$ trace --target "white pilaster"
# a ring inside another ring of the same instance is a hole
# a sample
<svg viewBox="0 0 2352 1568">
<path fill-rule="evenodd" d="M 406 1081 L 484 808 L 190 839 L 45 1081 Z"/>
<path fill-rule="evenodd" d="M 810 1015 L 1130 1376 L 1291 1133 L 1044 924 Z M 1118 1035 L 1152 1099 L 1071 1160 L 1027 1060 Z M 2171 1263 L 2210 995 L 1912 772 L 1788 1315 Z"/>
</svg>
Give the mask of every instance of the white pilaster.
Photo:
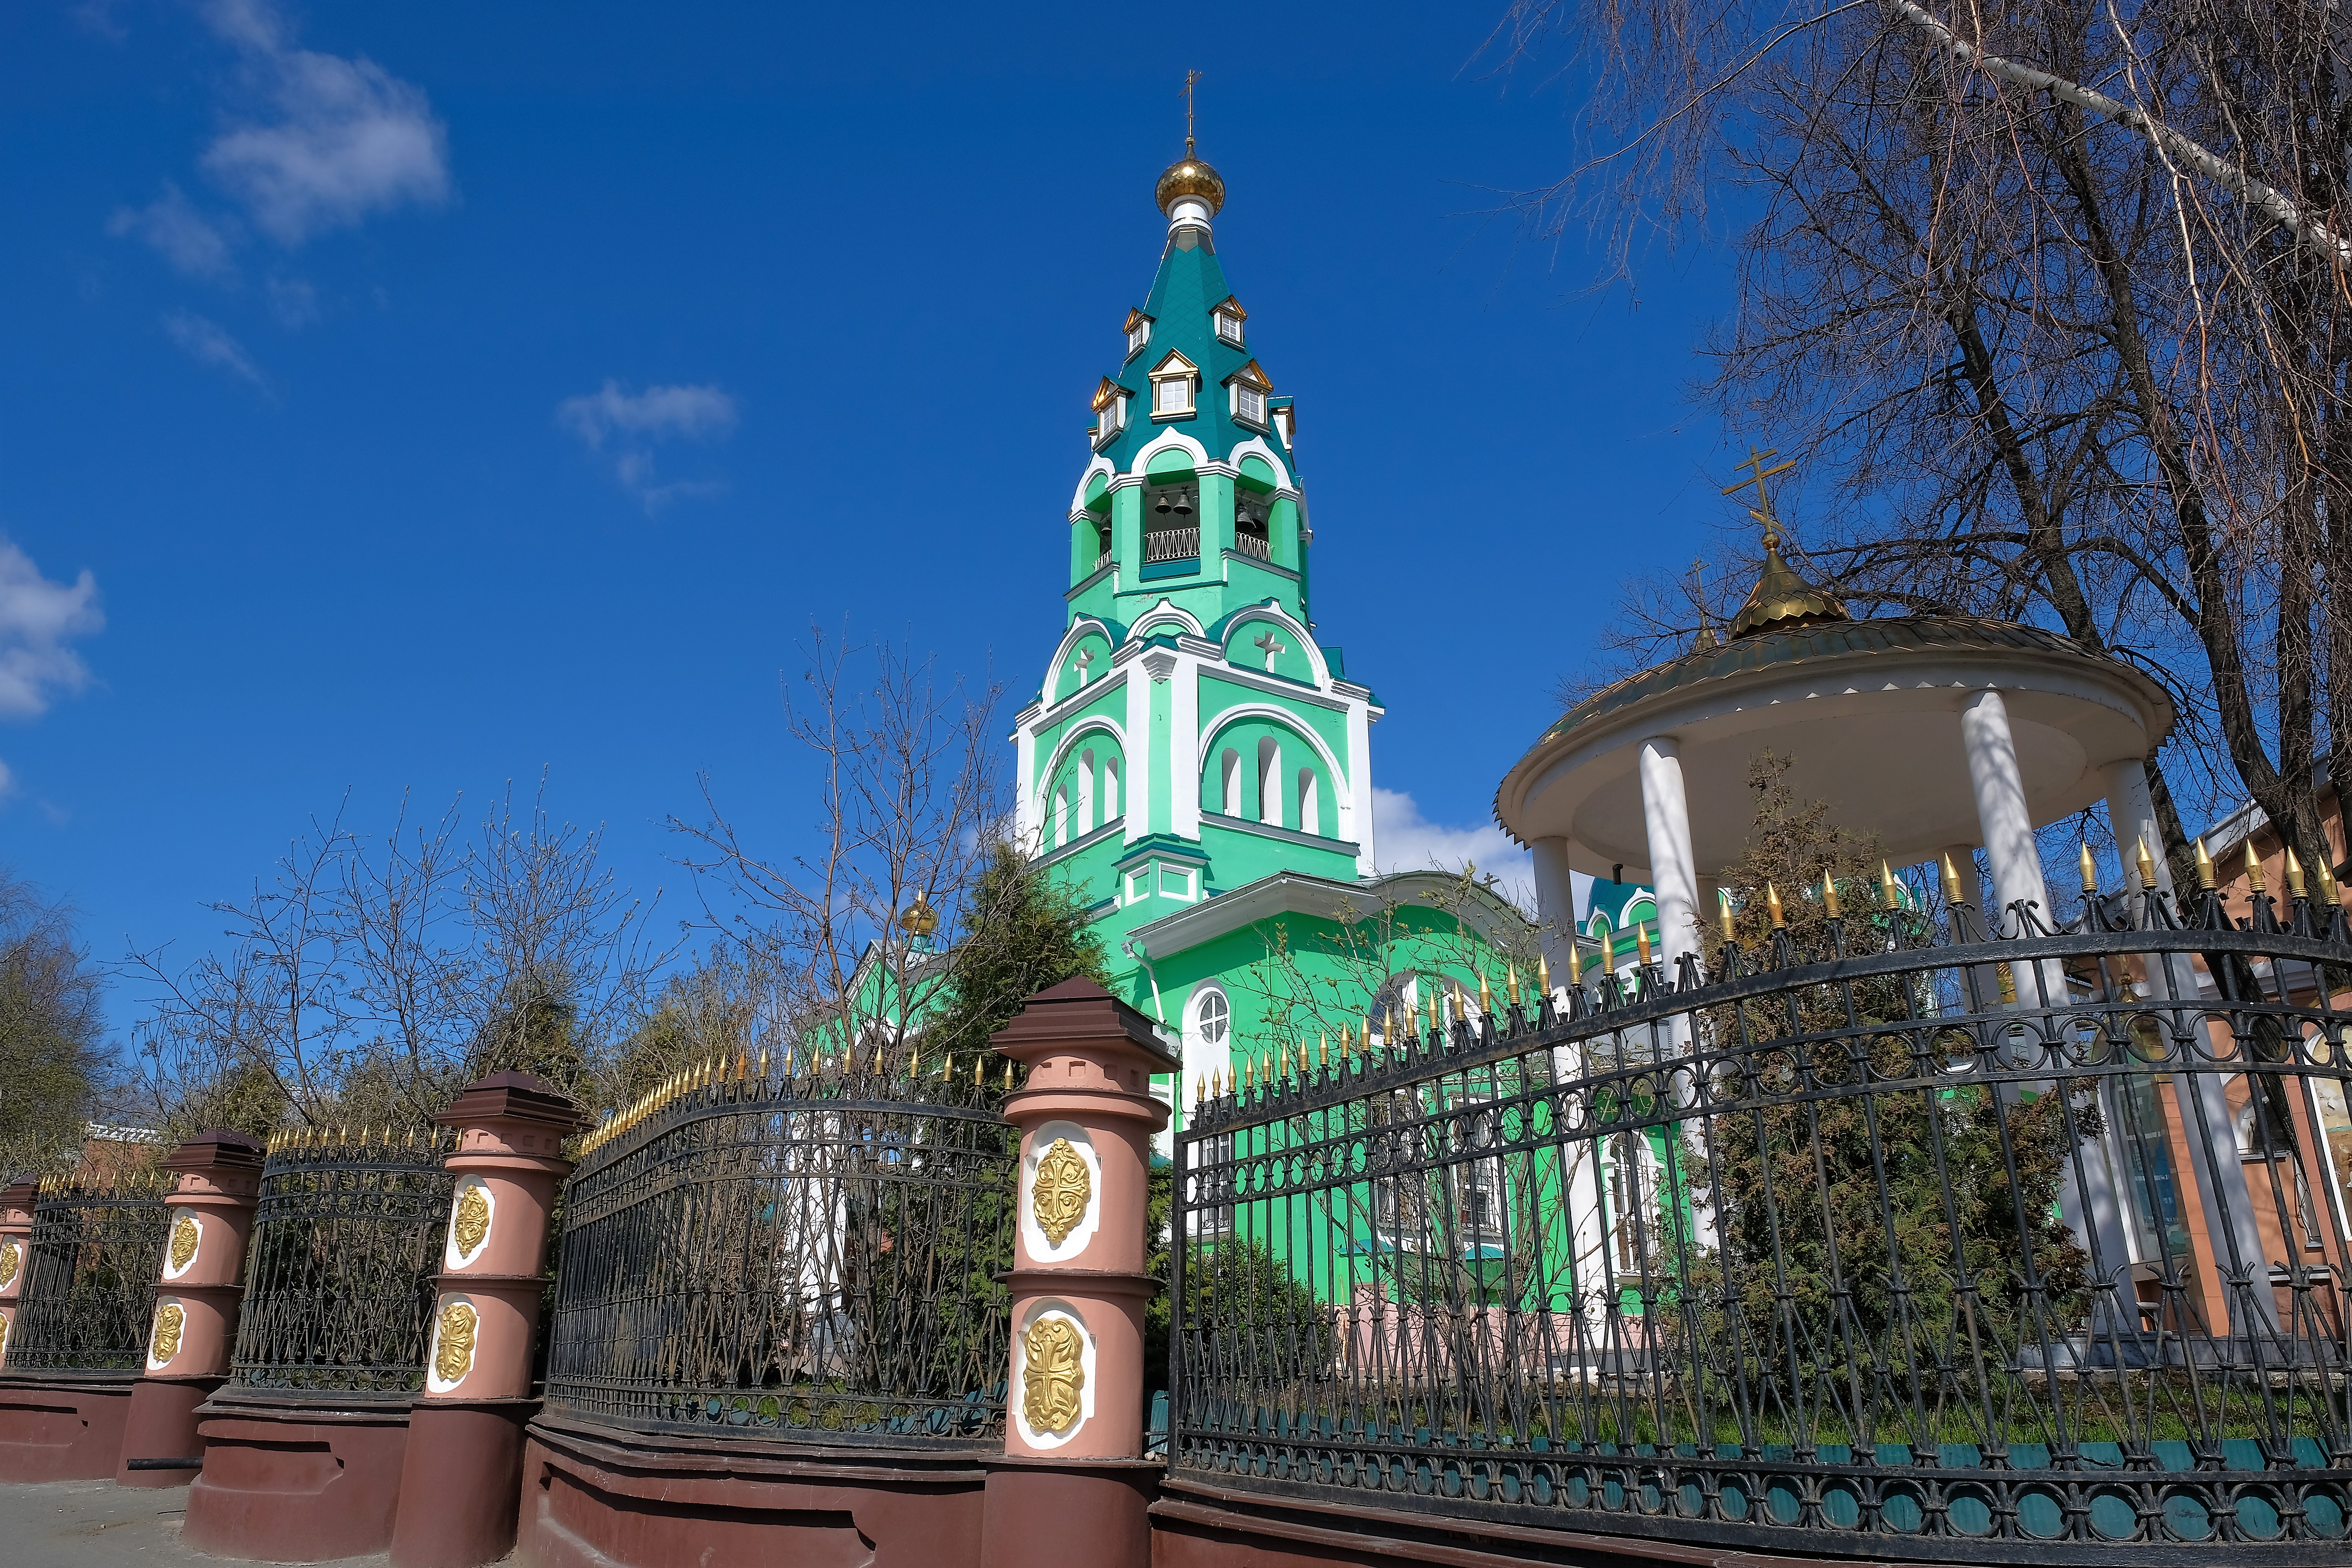
<svg viewBox="0 0 2352 1568">
<path fill-rule="evenodd" d="M 1130 844 L 1150 833 L 1153 737 L 1150 721 L 1150 694 L 1152 683 L 1139 660 L 1130 661 L 1125 669 L 1128 764 L 1123 783 L 1126 808 L 1122 836 L 1122 844 Z"/>
<path fill-rule="evenodd" d="M 1170 679 L 1169 769 L 1171 791 L 1170 819 L 1172 833 L 1181 837 L 1196 840 L 1201 837 L 1201 784 L 1198 773 L 1200 660 L 1194 655 L 1179 655 Z"/>
<path fill-rule="evenodd" d="M 1359 846 L 1357 868 L 1360 878 L 1377 876 L 1375 851 L 1375 817 L 1372 805 L 1369 744 L 1370 704 L 1360 700 L 1349 702 L 1346 723 L 1347 754 L 1343 762 L 1349 774 L 1342 787 L 1349 805 L 1349 820 L 1343 827 L 1343 836 L 1352 837 Z"/>
<path fill-rule="evenodd" d="M 1698 952 L 1700 943 L 1695 921 L 1697 907 L 1697 884 L 1685 790 L 1676 744 L 1671 737 L 1657 736 L 1642 742 L 1639 766 L 1653 888 L 1659 918 L 1659 961 L 1670 977 L 1681 954 Z"/>
<path fill-rule="evenodd" d="M 1037 854 L 1040 845 L 1035 776 L 1035 737 L 1029 721 L 1019 721 L 1016 725 L 1016 829 L 1021 844 L 1027 853 Z"/>
</svg>

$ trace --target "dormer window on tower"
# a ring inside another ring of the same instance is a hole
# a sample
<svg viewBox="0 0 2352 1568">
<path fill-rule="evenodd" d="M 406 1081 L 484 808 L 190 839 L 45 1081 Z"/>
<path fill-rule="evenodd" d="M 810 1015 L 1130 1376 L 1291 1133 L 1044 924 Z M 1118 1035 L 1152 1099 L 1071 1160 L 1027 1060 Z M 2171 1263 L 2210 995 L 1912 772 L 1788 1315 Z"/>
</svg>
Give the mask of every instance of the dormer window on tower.
<svg viewBox="0 0 2352 1568">
<path fill-rule="evenodd" d="M 1272 385 L 1254 359 L 1227 380 L 1232 416 L 1237 421 L 1262 430 L 1267 428 L 1266 399 L 1273 391 Z"/>
<path fill-rule="evenodd" d="M 1153 386 L 1152 416 L 1156 420 L 1191 417 L 1196 412 L 1199 380 L 1199 369 L 1179 353 L 1171 352 L 1150 375 Z"/>
<path fill-rule="evenodd" d="M 1216 308 L 1213 314 L 1215 331 L 1219 340 L 1231 346 L 1239 347 L 1244 342 L 1244 327 L 1246 312 L 1234 299 L 1229 298 Z"/>
<path fill-rule="evenodd" d="M 1149 341 L 1153 319 L 1139 310 L 1131 310 L 1123 328 L 1127 341 L 1127 357 L 1131 359 L 1143 349 Z"/>
<path fill-rule="evenodd" d="M 1098 448 L 1108 444 L 1123 429 L 1126 418 L 1127 390 L 1106 377 L 1100 384 L 1092 400 L 1096 419 L 1093 434 L 1094 444 Z"/>
</svg>

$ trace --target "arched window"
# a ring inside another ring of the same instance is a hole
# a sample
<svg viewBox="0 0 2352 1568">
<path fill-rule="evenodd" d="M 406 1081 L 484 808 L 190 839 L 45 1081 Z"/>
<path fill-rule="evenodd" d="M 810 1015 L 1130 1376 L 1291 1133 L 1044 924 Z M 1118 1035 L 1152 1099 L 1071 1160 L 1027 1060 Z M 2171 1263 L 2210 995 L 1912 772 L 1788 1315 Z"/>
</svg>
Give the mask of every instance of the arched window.
<svg viewBox="0 0 2352 1568">
<path fill-rule="evenodd" d="M 1202 1046 L 1214 1048 L 1224 1047 L 1230 1036 L 1230 1004 L 1222 990 L 1213 986 L 1202 989 L 1192 1004 L 1194 1035 Z"/>
<path fill-rule="evenodd" d="M 1317 775 L 1313 768 L 1301 768 L 1298 773 L 1297 789 L 1297 820 L 1299 832 L 1314 835 L 1320 835 L 1319 813 Z"/>
<path fill-rule="evenodd" d="M 1280 747 L 1273 737 L 1261 738 L 1258 746 L 1258 769 L 1256 810 L 1259 820 L 1270 826 L 1281 826 L 1283 818 L 1280 788 Z"/>
<path fill-rule="evenodd" d="M 1066 779 L 1055 792 L 1053 815 L 1053 843 L 1057 847 L 1066 843 L 1069 837 L 1070 819 L 1070 792 Z"/>
<path fill-rule="evenodd" d="M 1122 812 L 1120 795 L 1119 758 L 1113 754 L 1104 760 L 1101 790 L 1102 820 L 1107 822 L 1118 819 Z"/>
<path fill-rule="evenodd" d="M 1240 815 L 1242 788 L 1239 756 L 1234 750 L 1228 748 L 1223 752 L 1221 761 L 1222 811 L 1227 816 L 1236 816 Z"/>
<path fill-rule="evenodd" d="M 1090 749 L 1082 752 L 1077 777 L 1077 797 L 1076 831 L 1082 836 L 1097 825 L 1093 814 L 1097 762 L 1095 752 Z"/>
</svg>

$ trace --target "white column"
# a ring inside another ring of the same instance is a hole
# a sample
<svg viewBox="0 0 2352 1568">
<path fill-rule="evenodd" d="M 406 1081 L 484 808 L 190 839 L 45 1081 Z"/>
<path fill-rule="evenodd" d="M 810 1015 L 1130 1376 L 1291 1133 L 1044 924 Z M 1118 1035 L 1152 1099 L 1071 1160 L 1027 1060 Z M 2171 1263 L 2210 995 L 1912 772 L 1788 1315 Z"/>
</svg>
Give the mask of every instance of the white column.
<svg viewBox="0 0 2352 1568">
<path fill-rule="evenodd" d="M 2003 700 L 1998 691 L 1987 690 L 1972 696 L 1961 710 L 1962 734 L 1983 841 L 1990 860 L 1995 893 L 1988 910 L 1988 926 L 2006 935 L 2006 908 L 2014 900 L 2033 900 L 2044 922 L 2054 924 L 2054 912 L 2042 875 L 2032 822 L 2023 795 L 2021 777 Z"/>
<path fill-rule="evenodd" d="M 2032 900 L 2042 921 L 2054 927 L 2057 917 L 2042 873 L 2004 701 L 1998 691 L 1987 690 L 1971 697 L 1960 710 L 1963 739 L 1981 830 L 1995 887 L 1986 921 L 1997 935 L 2016 934 L 2005 929 L 2007 905 L 2021 900 Z M 2059 1204 L 2066 1224 L 2095 1255 L 2094 1275 L 2105 1275 L 2118 1300 L 2130 1297 L 2129 1256 L 2120 1208 L 2105 1151 L 2093 1146 L 2067 1158 Z M 2070 995 L 2063 964 L 2051 959 L 2037 964 L 2011 964 L 2012 984 L 2021 1008 L 2064 1007 Z M 2054 1080 L 2038 1084 L 2039 1092 L 2059 1091 Z M 2034 1049 L 2043 1043 L 2037 1037 L 2017 1043 Z"/>
<path fill-rule="evenodd" d="M 2158 889 L 2169 895 L 2172 889 L 2164 838 L 2155 811 L 2143 759 L 2130 758 L 2108 764 L 2104 771 L 2111 827 L 2117 842 L 2126 889 L 2141 892 L 2136 849 L 2144 842 L 2155 865 Z M 2130 913 L 2136 919 L 2139 905 L 2135 898 Z"/>
<path fill-rule="evenodd" d="M 1669 736 L 1645 739 L 1639 751 L 1639 767 L 1653 889 L 1659 917 L 1659 958 L 1669 978 L 1675 973 L 1675 962 L 1684 952 L 1699 952 L 1702 944 L 1694 921 L 1697 909 L 1697 882 L 1685 786 L 1676 744 Z"/>
<path fill-rule="evenodd" d="M 1552 971 L 1554 987 L 1565 987 L 1570 972 L 1569 954 L 1574 941 L 1575 921 L 1573 879 L 1568 862 L 1564 837 L 1545 837 L 1531 841 L 1530 852 L 1543 953 Z"/>
<path fill-rule="evenodd" d="M 2171 1113 L 2182 1119 L 2183 1145 L 2191 1151 L 2195 1190 L 2206 1217 L 2208 1237 L 2222 1237 L 2221 1211 L 2226 1208 L 2239 1267 L 2252 1267 L 2258 1281 L 2252 1292 L 2259 1321 L 2232 1325 L 2241 1333 L 2275 1328 L 2273 1295 L 2260 1280 L 2263 1241 L 2253 1209 L 2254 1199 L 2240 1160 L 2227 1092 L 2227 1075 L 2210 1070 L 2171 1074 L 2176 1092 L 2184 1081 L 2194 1085 L 2194 1099 L 2172 1095 Z M 2153 861 L 2158 889 L 2170 898 L 2174 890 L 2164 839 L 2155 812 L 2143 758 L 2113 762 L 2105 769 L 2110 820 L 2126 872 L 2126 888 L 2139 889 L 2137 847 L 2144 840 Z M 2179 1048 L 2171 1039 L 2175 1026 L 2188 1034 L 2192 1052 L 2210 1042 L 2210 1026 L 2197 1014 L 2165 1015 L 2168 1048 Z M 2155 1003 L 2171 1002 L 2175 994 L 2162 955 L 2147 956 L 2145 994 Z M 2226 1274 L 2232 1264 L 2218 1247 L 2206 1266 Z M 2185 978 L 2191 973 L 2189 958 L 2176 953 L 2169 961 Z M 2134 897 L 2127 917 L 2137 922 L 2142 902 Z"/>
</svg>

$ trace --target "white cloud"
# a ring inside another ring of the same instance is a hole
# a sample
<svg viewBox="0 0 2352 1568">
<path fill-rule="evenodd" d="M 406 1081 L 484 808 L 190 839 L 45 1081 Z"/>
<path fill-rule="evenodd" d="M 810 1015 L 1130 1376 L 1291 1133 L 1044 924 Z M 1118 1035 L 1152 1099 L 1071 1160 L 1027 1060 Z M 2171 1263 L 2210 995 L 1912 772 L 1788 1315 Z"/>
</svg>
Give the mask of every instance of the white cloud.
<svg viewBox="0 0 2352 1568">
<path fill-rule="evenodd" d="M 1500 879 L 1499 891 L 1523 907 L 1532 908 L 1532 872 L 1530 856 L 1493 822 L 1461 828 L 1427 821 L 1412 795 L 1374 787 L 1372 793 L 1378 868 L 1382 872 L 1438 868 L 1458 873 L 1465 864 L 1475 864 L 1482 878 L 1491 872 Z"/>
<path fill-rule="evenodd" d="M 281 325 L 289 329 L 296 329 L 318 321 L 320 314 L 316 288 L 305 279 L 273 276 L 268 281 L 267 288 L 271 309 Z"/>
<path fill-rule="evenodd" d="M 609 454 L 615 479 L 653 514 L 678 500 L 709 498 L 725 492 L 724 482 L 710 480 L 658 481 L 652 446 L 670 437 L 699 441 L 721 439 L 733 430 L 739 419 L 734 399 L 716 385 L 658 385 L 633 395 L 609 378 L 596 393 L 565 398 L 555 410 L 558 423 L 577 436 L 591 453 Z"/>
<path fill-rule="evenodd" d="M 231 252 L 236 237 L 234 224 L 210 218 L 196 209 L 176 185 L 166 180 L 163 195 L 145 208 L 120 207 L 110 218 L 106 230 L 112 236 L 133 236 L 159 252 L 175 269 L 187 276 L 215 280 L 231 279 L 236 271 Z"/>
<path fill-rule="evenodd" d="M 217 366 L 266 390 L 268 381 L 235 337 L 209 319 L 183 310 L 165 313 L 162 321 L 170 338 L 200 363 Z"/>
<path fill-rule="evenodd" d="M 317 232 L 357 224 L 373 213 L 412 203 L 428 206 L 445 204 L 451 195 L 445 129 L 422 89 L 400 80 L 364 58 L 348 58 L 292 47 L 283 19 L 263 0 L 214 0 L 204 14 L 215 33 L 240 47 L 273 117 L 236 126 L 215 140 L 200 160 L 206 172 L 246 205 L 256 226 L 285 246 L 297 246 Z"/>
<path fill-rule="evenodd" d="M 0 718 L 31 719 L 47 710 L 53 691 L 72 694 L 83 689 L 90 679 L 88 667 L 69 644 L 74 638 L 94 634 L 104 627 L 94 577 L 87 568 L 70 584 L 47 580 L 32 559 L 14 543 L 0 538 Z M 0 782 L 5 782 L 7 771 L 0 765 Z"/>
</svg>

